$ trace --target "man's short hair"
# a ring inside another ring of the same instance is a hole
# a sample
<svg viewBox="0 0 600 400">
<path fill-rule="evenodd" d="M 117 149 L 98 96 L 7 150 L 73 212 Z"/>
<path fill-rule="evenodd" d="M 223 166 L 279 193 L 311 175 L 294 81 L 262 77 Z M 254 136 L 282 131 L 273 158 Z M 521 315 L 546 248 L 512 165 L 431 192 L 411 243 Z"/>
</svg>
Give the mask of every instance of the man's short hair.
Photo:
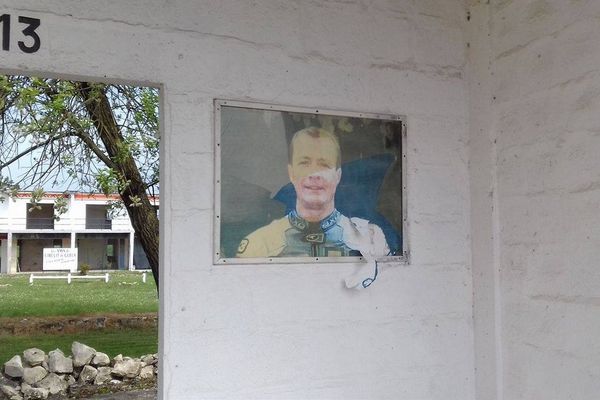
<svg viewBox="0 0 600 400">
<path fill-rule="evenodd" d="M 288 162 L 291 166 L 293 159 L 294 143 L 300 136 L 305 135 L 309 136 L 316 139 L 320 138 L 324 138 L 328 139 L 332 141 L 335 147 L 336 153 L 336 168 L 341 168 L 341 151 L 340 147 L 339 142 L 336 136 L 331 132 L 322 128 L 314 127 L 309 127 L 298 131 L 294 134 L 290 142 L 288 150 Z"/>
</svg>

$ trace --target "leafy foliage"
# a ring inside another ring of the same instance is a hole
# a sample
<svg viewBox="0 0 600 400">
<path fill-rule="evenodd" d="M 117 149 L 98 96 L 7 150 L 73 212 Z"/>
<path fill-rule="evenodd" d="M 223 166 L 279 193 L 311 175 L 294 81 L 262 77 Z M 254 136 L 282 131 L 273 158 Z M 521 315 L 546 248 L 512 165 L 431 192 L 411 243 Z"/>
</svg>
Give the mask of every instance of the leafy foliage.
<svg viewBox="0 0 600 400">
<path fill-rule="evenodd" d="M 159 91 L 153 88 L 17 76 L 0 76 L 0 198 L 14 196 L 20 190 L 33 190 L 30 212 L 38 208 L 44 189 L 60 186 L 63 190 L 72 189 L 91 192 L 99 191 L 108 194 L 118 193 L 147 256 L 156 282 L 158 278 L 158 218 L 148 196 L 157 194 L 159 181 Z M 66 212 L 68 204 L 59 198 L 54 205 L 55 215 Z M 110 204 L 113 209 L 118 204 Z"/>
<path fill-rule="evenodd" d="M 54 79 L 44 79 L 19 76 L 0 76 L 0 112 L 2 118 L 0 122 L 0 192 L 9 196 L 19 190 L 58 188 L 109 193 L 121 193 L 129 182 L 113 168 L 107 167 L 98 156 L 107 152 L 85 106 L 85 101 L 76 82 Z M 128 155 L 132 155 L 149 191 L 155 194 L 159 180 L 158 158 L 159 140 L 158 88 L 92 83 L 91 87 L 92 99 L 104 95 L 109 101 L 115 120 L 124 140 L 119 145 L 119 152 L 113 161 L 118 162 Z"/>
<path fill-rule="evenodd" d="M 79 266 L 80 275 L 84 276 L 88 275 L 89 271 L 91 270 L 91 266 L 89 264 L 85 263 L 84 263 Z"/>
</svg>

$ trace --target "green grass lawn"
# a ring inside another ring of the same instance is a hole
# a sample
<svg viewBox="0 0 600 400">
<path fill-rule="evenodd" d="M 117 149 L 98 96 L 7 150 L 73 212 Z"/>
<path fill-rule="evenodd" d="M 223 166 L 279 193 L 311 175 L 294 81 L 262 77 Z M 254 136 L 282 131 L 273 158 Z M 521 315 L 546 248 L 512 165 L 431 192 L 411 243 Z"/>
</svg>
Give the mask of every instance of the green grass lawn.
<svg viewBox="0 0 600 400">
<path fill-rule="evenodd" d="M 137 329 L 101 331 L 91 331 L 75 334 L 54 334 L 19 336 L 0 336 L 0 361 L 2 365 L 16 354 L 22 355 L 24 350 L 33 347 L 39 348 L 46 352 L 59 348 L 66 354 L 70 354 L 72 341 L 76 341 L 87 344 L 97 350 L 108 354 L 111 358 L 119 354 L 126 356 L 136 357 L 157 352 L 158 329 L 153 329 Z"/>
<path fill-rule="evenodd" d="M 30 286 L 28 274 L 10 275 L 0 275 L 0 318 L 13 317 L 49 317 L 115 314 L 158 313 L 158 301 L 156 287 L 151 274 L 147 274 L 147 283 L 142 283 L 141 273 L 129 272 L 109 272 L 110 276 L 109 284 L 99 280 L 75 280 L 69 285 L 66 280 L 35 280 Z M 0 335 L 0 365 L 15 355 L 30 347 L 37 347 L 47 352 L 59 348 L 69 355 L 72 342 L 77 340 L 112 356 L 119 354 L 136 357 L 144 354 L 157 353 L 158 333 L 156 328 L 87 331 L 82 333 L 62 334 Z"/>
<path fill-rule="evenodd" d="M 66 280 L 34 280 L 33 284 L 29 285 L 29 275 L 0 276 L 0 317 L 55 316 L 69 316 L 114 313 L 124 314 L 131 313 L 158 312 L 158 301 L 156 287 L 151 274 L 147 275 L 147 283 L 142 283 L 141 274 L 128 272 L 110 272 L 110 279 L 108 283 L 98 280 L 75 280 L 69 285 Z"/>
</svg>

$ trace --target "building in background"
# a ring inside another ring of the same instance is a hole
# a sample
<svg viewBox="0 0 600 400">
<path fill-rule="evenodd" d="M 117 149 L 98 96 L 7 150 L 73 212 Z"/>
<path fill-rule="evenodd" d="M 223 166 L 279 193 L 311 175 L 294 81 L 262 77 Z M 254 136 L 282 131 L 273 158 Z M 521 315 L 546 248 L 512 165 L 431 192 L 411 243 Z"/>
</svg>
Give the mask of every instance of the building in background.
<svg viewBox="0 0 600 400">
<path fill-rule="evenodd" d="M 78 248 L 78 265 L 87 264 L 93 269 L 102 270 L 122 270 L 149 269 L 148 261 L 124 208 L 117 213 L 111 212 L 110 204 L 120 198 L 116 195 L 109 196 L 98 194 L 76 193 L 46 193 L 36 208 L 31 205 L 31 192 L 21 192 L 14 200 L 6 199 L 0 206 L 0 273 L 7 273 L 43 271 L 43 248 Z M 68 211 L 56 218 L 54 204 L 57 198 L 68 197 Z M 156 206 L 158 212 L 158 198 L 150 198 Z"/>
</svg>

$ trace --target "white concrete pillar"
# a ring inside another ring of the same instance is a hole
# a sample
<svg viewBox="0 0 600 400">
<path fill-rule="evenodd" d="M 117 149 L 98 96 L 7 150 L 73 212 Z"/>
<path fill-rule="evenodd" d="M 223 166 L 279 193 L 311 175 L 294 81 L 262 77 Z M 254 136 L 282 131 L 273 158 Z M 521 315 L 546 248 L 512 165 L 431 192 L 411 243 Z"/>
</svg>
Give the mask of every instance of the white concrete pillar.
<svg viewBox="0 0 600 400">
<path fill-rule="evenodd" d="M 128 261 L 129 259 L 128 265 L 128 269 L 131 271 L 135 270 L 134 265 L 134 253 L 135 233 L 131 230 L 129 237 L 129 244 Z"/>
<path fill-rule="evenodd" d="M 8 270 L 8 260 L 7 243 L 7 239 L 1 239 L 0 242 L 0 274 L 6 274 Z"/>
<path fill-rule="evenodd" d="M 5 240 L 4 251 L 5 251 L 2 255 L 1 273 L 5 273 L 9 274 L 17 271 L 12 272 L 12 259 L 13 261 L 12 252 L 12 234 L 10 231 L 13 225 L 12 216 L 13 201 L 8 201 L 8 205 L 6 217 L 7 219 L 7 229 L 8 227 L 7 239 Z"/>
<path fill-rule="evenodd" d="M 13 236 L 12 232 L 8 232 L 7 237 L 6 243 L 7 254 L 6 258 L 7 272 L 8 274 L 12 274 L 17 272 L 16 258 L 14 253 L 13 242 Z"/>
<path fill-rule="evenodd" d="M 67 212 L 68 217 L 69 219 L 71 235 L 71 248 L 74 248 L 73 242 L 75 226 L 75 214 L 73 208 L 74 208 L 75 200 L 75 194 L 70 192 L 69 197 L 69 208 Z"/>
<path fill-rule="evenodd" d="M 72 249 L 76 248 L 76 232 L 71 231 L 73 232 L 70 233 L 70 248 Z"/>
</svg>

